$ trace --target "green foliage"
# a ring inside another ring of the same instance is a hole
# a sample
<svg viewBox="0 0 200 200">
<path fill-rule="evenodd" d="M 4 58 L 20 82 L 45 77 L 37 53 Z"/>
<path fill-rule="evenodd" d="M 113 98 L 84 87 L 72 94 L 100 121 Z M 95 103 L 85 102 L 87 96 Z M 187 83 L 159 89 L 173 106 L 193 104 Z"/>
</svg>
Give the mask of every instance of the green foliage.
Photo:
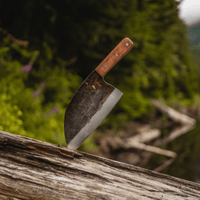
<svg viewBox="0 0 200 200">
<path fill-rule="evenodd" d="M 26 86 L 26 82 L 28 81 L 28 74 L 22 71 L 24 61 L 32 60 L 33 57 L 39 53 L 37 51 L 31 52 L 28 49 L 11 42 L 7 36 L 0 42 L 1 44 L 0 51 L 0 129 L 9 132 L 22 135 L 40 140 L 58 144 L 65 145 L 65 141 L 63 133 L 63 126 L 65 107 L 66 102 L 69 102 L 73 94 L 72 89 L 78 87 L 79 77 L 70 73 L 62 72 L 56 67 L 52 70 L 50 75 L 46 76 L 46 90 L 55 91 L 52 94 L 54 102 L 45 103 L 45 90 L 41 87 L 34 91 L 34 89 Z M 72 79 L 76 82 L 73 84 L 69 83 Z M 14 59 L 16 54 L 18 54 L 18 60 Z M 28 72 L 32 74 L 32 71 Z M 38 86 L 38 83 L 34 84 Z M 69 91 L 64 93 L 63 91 Z"/>
<path fill-rule="evenodd" d="M 12 0 L 0 2 L 0 12 L 1 26 L 17 38 L 28 40 L 29 46 L 25 48 L 13 43 L 8 45 L 5 40 L 0 50 L 2 63 L 6 62 L 6 70 L 1 68 L 1 77 L 5 77 L 0 82 L 5 86 L 9 85 L 9 90 L 4 91 L 6 96 L 11 95 L 12 103 L 11 107 L 17 105 L 23 116 L 17 116 L 23 123 L 22 128 L 27 132 L 34 133 L 35 137 L 48 137 L 41 134 L 42 128 L 46 129 L 45 135 L 51 135 L 55 132 L 62 132 L 64 110 L 81 82 L 81 78 L 85 80 L 87 76 L 124 37 L 129 37 L 134 42 L 134 46 L 130 53 L 115 66 L 105 78 L 108 82 L 121 90 L 124 95 L 113 111 L 105 120 L 100 128 L 104 129 L 108 127 L 115 130 L 119 129 L 131 120 L 140 119 L 144 116 L 148 116 L 152 110 L 149 102 L 149 98 L 164 99 L 169 101 L 174 99 L 184 105 L 191 105 L 198 97 L 199 90 L 193 61 L 188 50 L 188 45 L 185 35 L 185 28 L 178 16 L 177 2 L 173 0 L 164 1 L 156 0 L 131 0 L 123 1 L 119 0 L 101 1 L 66 0 L 61 2 L 49 0 L 48 2 L 39 0 L 21 3 Z M 30 73 L 19 73 L 19 69 L 27 63 L 33 63 Z M 46 117 L 45 113 L 57 106 L 60 110 L 55 115 Z M 32 97 L 33 92 L 37 97 L 37 91 L 40 95 L 36 99 Z M 47 124 L 52 117 L 56 122 L 52 120 L 51 125 Z"/>
<path fill-rule="evenodd" d="M 196 96 L 198 96 L 199 90 L 195 68 L 195 64 L 188 50 L 188 43 L 185 37 L 185 31 L 184 26 L 178 18 L 177 5 L 176 1 L 147 1 L 143 0 L 140 5 L 138 1 L 130 1 L 129 9 L 132 10 L 132 16 L 131 13 L 120 30 L 124 35 L 130 37 L 134 43 L 134 46 L 130 53 L 113 69 L 114 73 L 110 72 L 106 79 L 122 91 L 124 95 L 117 107 L 115 115 L 118 113 L 125 113 L 128 115 L 127 119 L 135 119 L 140 118 L 144 115 L 148 115 L 151 111 L 148 98 L 164 99 L 168 101 L 174 99 L 188 106 L 193 105 Z"/>
<path fill-rule="evenodd" d="M 63 1 L 62 3 L 51 0 L 47 2 L 43 1 L 25 2 L 22 7 L 17 1 L 12 1 L 12 8 L 4 9 L 8 2 L 2 1 L 0 8 L 0 15 L 2 26 L 10 30 L 17 37 L 21 37 L 28 40 L 30 44 L 29 50 L 37 49 L 40 53 L 31 72 L 25 82 L 28 87 L 35 89 L 43 82 L 48 82 L 48 86 L 44 90 L 44 94 L 42 102 L 43 105 L 59 101 L 62 105 L 66 107 L 70 98 L 78 87 L 80 79 L 77 79 L 76 72 L 84 79 L 105 57 L 119 42 L 122 38 L 127 37 L 131 38 L 134 43 L 134 47 L 128 55 L 118 63 L 105 78 L 108 82 L 121 90 L 124 95 L 114 110 L 104 122 L 104 126 L 118 127 L 129 120 L 138 119 L 151 112 L 149 98 L 177 99 L 181 102 L 186 102 L 191 106 L 193 102 L 193 96 L 199 92 L 196 75 L 194 71 L 193 62 L 187 48 L 188 44 L 185 35 L 184 26 L 178 17 L 177 2 L 173 0 L 163 1 L 156 0 L 152 1 L 146 0 L 129 0 L 125 1 L 115 0 L 89 1 L 71 0 Z M 22 23 L 21 19 L 28 15 L 26 23 Z M 62 72 L 71 74 L 66 79 Z M 122 123 L 118 123 L 118 119 L 122 119 Z M 15 18 L 11 18 L 14 14 Z M 5 16 L 7 20 L 5 24 Z"/>
</svg>

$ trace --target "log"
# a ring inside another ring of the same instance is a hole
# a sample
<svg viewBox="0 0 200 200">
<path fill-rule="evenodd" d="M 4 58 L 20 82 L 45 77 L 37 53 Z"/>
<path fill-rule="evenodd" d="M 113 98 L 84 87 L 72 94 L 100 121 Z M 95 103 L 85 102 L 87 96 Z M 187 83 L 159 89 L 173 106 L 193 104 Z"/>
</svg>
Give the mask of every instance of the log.
<svg viewBox="0 0 200 200">
<path fill-rule="evenodd" d="M 97 156 L 79 151 L 71 151 L 64 147 L 16 135 L 2 131 L 0 131 L 0 200 L 6 200 L 11 199 L 15 200 L 28 199 L 52 200 L 59 199 L 63 200 L 74 199 L 106 199 L 112 200 L 138 199 L 142 200 L 159 199 L 174 199 L 178 200 L 187 199 L 191 199 L 195 200 L 200 199 L 200 185 L 195 183 L 138 167 Z"/>
</svg>

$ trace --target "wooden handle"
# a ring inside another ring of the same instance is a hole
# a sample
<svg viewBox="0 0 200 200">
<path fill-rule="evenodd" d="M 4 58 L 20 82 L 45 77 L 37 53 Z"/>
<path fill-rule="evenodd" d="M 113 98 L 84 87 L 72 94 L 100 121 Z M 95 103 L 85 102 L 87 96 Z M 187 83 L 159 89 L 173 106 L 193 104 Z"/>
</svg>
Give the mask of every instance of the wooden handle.
<svg viewBox="0 0 200 200">
<path fill-rule="evenodd" d="M 98 66 L 95 70 L 100 76 L 104 77 L 114 66 L 115 65 L 131 50 L 133 46 L 133 42 L 128 38 L 124 38 L 111 52 Z"/>
</svg>

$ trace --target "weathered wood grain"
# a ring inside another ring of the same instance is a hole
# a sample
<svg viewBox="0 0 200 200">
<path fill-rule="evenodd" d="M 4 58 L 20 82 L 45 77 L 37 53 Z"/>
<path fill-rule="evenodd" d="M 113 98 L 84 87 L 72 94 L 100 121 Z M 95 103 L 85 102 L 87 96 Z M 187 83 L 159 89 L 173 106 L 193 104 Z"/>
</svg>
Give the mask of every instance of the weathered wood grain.
<svg viewBox="0 0 200 200">
<path fill-rule="evenodd" d="M 66 148 L 51 144 L 0 131 L 0 200 L 11 199 L 15 200 L 24 199 L 38 199 L 42 200 L 68 199 L 66 200 L 75 199 L 115 199 L 138 199 L 142 200 L 155 199 L 163 199 L 176 200 L 189 199 L 200 200 L 200 185 L 195 183 L 173 177 L 123 163 L 96 156 L 86 153 L 78 151 L 77 152 L 71 151 Z"/>
</svg>

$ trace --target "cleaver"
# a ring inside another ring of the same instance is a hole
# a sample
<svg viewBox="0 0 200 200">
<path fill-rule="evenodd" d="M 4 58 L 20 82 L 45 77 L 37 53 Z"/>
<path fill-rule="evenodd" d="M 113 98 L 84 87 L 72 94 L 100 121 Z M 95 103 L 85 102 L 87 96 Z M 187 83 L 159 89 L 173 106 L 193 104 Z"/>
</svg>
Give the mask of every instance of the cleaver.
<svg viewBox="0 0 200 200">
<path fill-rule="evenodd" d="M 110 53 L 84 81 L 70 102 L 67 108 L 65 113 L 64 124 L 65 137 L 67 144 L 67 148 L 72 150 L 76 150 L 91 134 L 101 123 L 111 111 L 117 103 L 123 94 L 121 91 L 109 84 L 104 81 L 104 77 L 112 67 L 126 55 L 130 51 L 133 46 L 133 42 L 128 38 L 124 38 Z"/>
</svg>

